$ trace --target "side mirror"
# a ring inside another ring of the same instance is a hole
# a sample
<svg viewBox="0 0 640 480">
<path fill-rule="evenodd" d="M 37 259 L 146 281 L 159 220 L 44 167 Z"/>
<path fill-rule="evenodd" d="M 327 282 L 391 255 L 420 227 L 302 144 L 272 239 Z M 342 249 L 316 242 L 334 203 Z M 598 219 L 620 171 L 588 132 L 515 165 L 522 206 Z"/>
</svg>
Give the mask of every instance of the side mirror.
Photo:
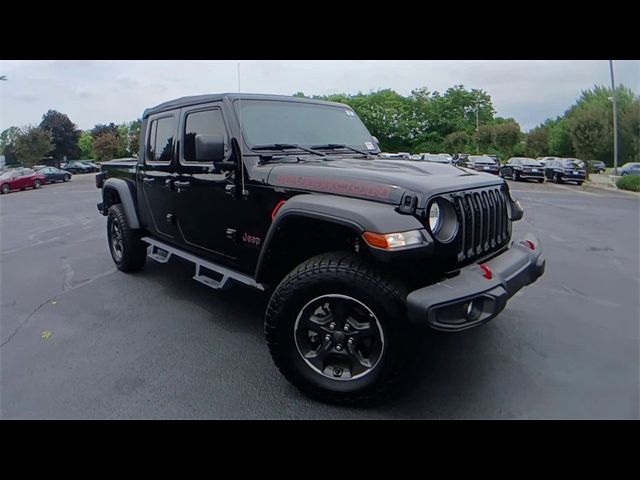
<svg viewBox="0 0 640 480">
<path fill-rule="evenodd" d="M 222 162 L 225 156 L 224 151 L 224 137 L 220 135 L 213 135 L 201 134 L 195 136 L 195 160 L 198 162 L 211 162 L 217 170 L 226 171 L 230 171 L 234 170 L 236 166 L 235 162 Z"/>
<path fill-rule="evenodd" d="M 377 137 L 376 136 L 372 136 L 372 138 L 379 148 L 380 143 Z"/>
</svg>

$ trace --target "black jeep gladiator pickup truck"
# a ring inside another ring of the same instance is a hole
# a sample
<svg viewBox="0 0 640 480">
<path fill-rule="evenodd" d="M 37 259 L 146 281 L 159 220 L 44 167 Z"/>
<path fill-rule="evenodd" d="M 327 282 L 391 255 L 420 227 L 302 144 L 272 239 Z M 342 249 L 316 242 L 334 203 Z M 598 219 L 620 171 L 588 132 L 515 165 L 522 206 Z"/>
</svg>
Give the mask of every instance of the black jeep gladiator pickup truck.
<svg viewBox="0 0 640 480">
<path fill-rule="evenodd" d="M 270 294 L 265 320 L 266 341 L 275 364 L 289 381 L 310 395 L 332 402 L 361 402 L 375 398 L 392 384 L 405 368 L 416 326 L 425 325 L 444 332 L 457 332 L 483 324 L 503 310 L 509 297 L 544 274 L 545 263 L 538 240 L 532 234 L 512 242 L 512 223 L 524 214 L 502 178 L 449 165 L 417 161 L 383 159 L 376 141 L 349 105 L 273 95 L 220 94 L 186 97 L 164 103 L 144 111 L 139 159 L 104 162 L 95 182 L 103 195 L 97 209 L 107 217 L 108 244 L 115 264 L 124 272 L 140 271 L 147 257 L 165 263 L 174 255 L 194 263 L 194 279 L 213 289 L 223 289 L 236 281 Z"/>
</svg>

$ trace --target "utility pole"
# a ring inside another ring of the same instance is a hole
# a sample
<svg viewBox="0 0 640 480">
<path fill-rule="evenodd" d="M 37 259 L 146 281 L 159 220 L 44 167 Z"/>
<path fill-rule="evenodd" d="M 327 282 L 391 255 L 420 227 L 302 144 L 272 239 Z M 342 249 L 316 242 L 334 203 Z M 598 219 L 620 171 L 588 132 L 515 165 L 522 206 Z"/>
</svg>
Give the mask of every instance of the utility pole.
<svg viewBox="0 0 640 480">
<path fill-rule="evenodd" d="M 616 96 L 614 76 L 613 65 L 613 61 L 609 59 L 610 68 L 612 95 L 613 96 L 609 98 L 612 102 L 613 110 L 613 124 L 614 146 L 614 164 L 613 175 L 617 177 L 618 153 L 618 144 L 617 121 L 617 111 Z"/>
<path fill-rule="evenodd" d="M 475 111 L 476 115 L 476 155 L 479 155 L 479 110 L 478 112 L 479 104 L 477 100 L 476 102 L 476 107 Z"/>
</svg>

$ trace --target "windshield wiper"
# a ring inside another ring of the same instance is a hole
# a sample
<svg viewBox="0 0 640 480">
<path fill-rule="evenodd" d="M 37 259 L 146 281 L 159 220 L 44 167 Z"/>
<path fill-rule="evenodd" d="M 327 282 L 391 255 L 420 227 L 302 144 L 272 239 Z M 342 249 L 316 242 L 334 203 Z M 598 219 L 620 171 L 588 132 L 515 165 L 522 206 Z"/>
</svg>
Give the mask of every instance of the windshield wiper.
<svg viewBox="0 0 640 480">
<path fill-rule="evenodd" d="M 302 150 L 315 155 L 322 156 L 326 156 L 326 154 L 319 152 L 313 150 L 296 144 L 266 144 L 262 145 L 257 145 L 250 148 L 257 151 L 264 150 L 290 150 L 297 149 Z"/>
<path fill-rule="evenodd" d="M 348 146 L 344 144 L 324 144 L 322 145 L 315 145 L 311 146 L 312 149 L 319 150 L 326 150 L 347 149 L 363 155 L 368 156 L 372 155 L 372 153 L 361 150 Z"/>
</svg>

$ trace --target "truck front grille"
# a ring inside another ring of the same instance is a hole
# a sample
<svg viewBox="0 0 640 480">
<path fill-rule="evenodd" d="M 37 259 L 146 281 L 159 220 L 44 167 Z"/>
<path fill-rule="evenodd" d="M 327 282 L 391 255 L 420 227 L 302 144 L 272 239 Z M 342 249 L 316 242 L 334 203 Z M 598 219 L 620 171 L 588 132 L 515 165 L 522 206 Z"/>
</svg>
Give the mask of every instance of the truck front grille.
<svg viewBox="0 0 640 480">
<path fill-rule="evenodd" d="M 459 229 L 456 241 L 458 242 L 459 248 L 457 256 L 458 262 L 467 262 L 486 255 L 501 248 L 511 239 L 511 223 L 508 218 L 507 209 L 508 193 L 499 186 L 453 193 L 449 195 L 449 200 L 453 203 L 458 217 Z"/>
</svg>

